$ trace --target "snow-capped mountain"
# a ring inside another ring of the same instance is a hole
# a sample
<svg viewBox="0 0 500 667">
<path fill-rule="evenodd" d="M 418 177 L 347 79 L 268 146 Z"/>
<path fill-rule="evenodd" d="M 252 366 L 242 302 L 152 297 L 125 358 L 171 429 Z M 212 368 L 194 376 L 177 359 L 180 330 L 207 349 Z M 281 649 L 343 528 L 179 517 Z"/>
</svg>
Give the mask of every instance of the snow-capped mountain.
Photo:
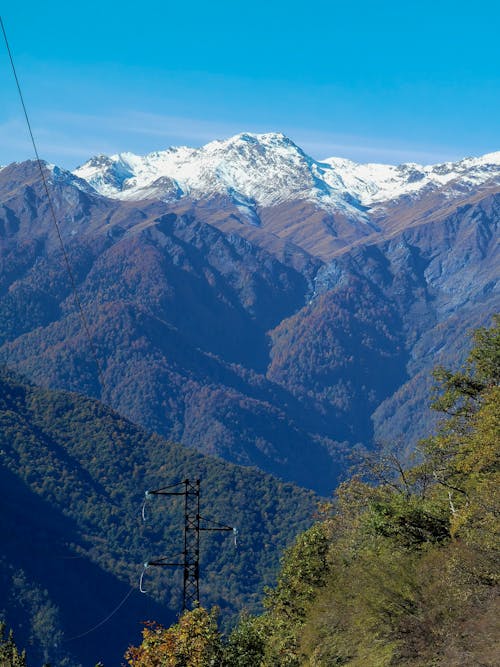
<svg viewBox="0 0 500 667">
<path fill-rule="evenodd" d="M 482 157 L 428 166 L 410 163 L 397 166 L 382 164 L 360 164 L 341 158 L 329 158 L 319 162 L 309 156 L 289 138 L 279 133 L 255 134 L 244 133 L 223 141 L 214 141 L 198 149 L 180 147 L 152 153 L 143 157 L 130 153 L 94 157 L 73 173 L 86 181 L 100 193 L 108 197 L 127 200 L 158 199 L 173 201 L 188 197 L 195 199 L 217 194 L 228 196 L 242 211 L 251 213 L 257 207 L 271 207 L 290 201 L 307 200 L 327 211 L 336 212 L 361 220 L 366 217 L 366 209 L 403 196 L 414 197 L 452 184 L 462 193 L 491 179 L 500 180 L 500 151 Z"/>
<path fill-rule="evenodd" d="M 229 196 L 240 208 L 268 207 L 292 200 L 311 200 L 326 209 L 339 210 L 351 215 L 362 216 L 363 212 L 330 166 L 320 164 L 307 155 L 290 139 L 279 133 L 254 135 L 244 133 L 223 141 L 214 141 L 198 149 L 185 147 L 171 148 L 142 157 L 127 152 L 109 157 L 99 156 L 92 159 L 73 173 L 92 185 L 98 192 L 109 197 L 131 200 L 157 198 L 172 201 L 183 197 L 200 198 L 216 194 Z M 327 180 L 324 176 L 324 170 L 331 172 Z"/>
<path fill-rule="evenodd" d="M 404 196 L 415 196 L 424 191 L 429 192 L 454 184 L 457 192 L 464 192 L 491 180 L 500 181 L 500 151 L 475 158 L 466 158 L 457 162 L 448 162 L 426 166 L 414 163 L 406 163 L 396 166 L 376 163 L 360 164 L 341 158 L 330 158 L 323 161 L 340 177 L 347 190 L 363 205 L 372 206 Z M 331 172 L 325 169 L 327 179 Z M 453 186 L 448 195 L 453 196 Z"/>
<path fill-rule="evenodd" d="M 415 168 L 418 178 L 412 179 L 406 170 L 388 167 L 377 180 L 374 167 L 365 167 L 372 181 L 352 164 L 314 163 L 283 137 L 269 137 L 265 156 L 261 138 L 216 143 L 221 169 L 202 174 L 224 194 L 228 181 L 258 199 L 260 185 L 271 203 L 257 210 L 258 226 L 238 211 L 233 194 L 209 196 L 191 175 L 203 198 L 183 190 L 179 199 L 120 200 L 123 176 L 109 157 L 94 165 L 94 177 L 115 176 L 114 197 L 102 196 L 84 180 L 45 164 L 44 180 L 36 161 L 11 164 L 0 172 L 0 357 L 34 380 L 89 393 L 99 392 L 99 377 L 80 330 L 58 238 L 60 231 L 105 369 L 107 402 L 149 429 L 244 465 L 256 465 L 303 484 L 313 484 L 323 493 L 330 489 L 338 461 L 335 444 L 418 439 L 422 435 L 427 372 L 436 362 L 449 366 L 443 350 L 462 360 L 467 331 L 485 324 L 500 305 L 499 261 L 500 191 L 496 155 L 437 168 Z M 336 175 L 340 199 L 356 201 L 348 176 L 354 181 L 361 202 L 363 186 L 373 188 L 366 200 L 384 187 L 401 191 L 425 180 L 424 188 L 364 211 L 369 222 L 320 209 L 322 191 L 338 196 L 337 190 L 319 187 L 326 175 Z M 163 187 L 180 188 L 180 182 L 159 169 L 145 176 L 145 159 L 139 158 L 130 173 L 143 171 L 145 184 L 162 177 Z M 271 164 L 284 185 L 280 191 L 268 181 Z M 295 198 L 315 195 L 315 202 Z M 318 180 L 307 180 L 315 168 Z"/>
</svg>

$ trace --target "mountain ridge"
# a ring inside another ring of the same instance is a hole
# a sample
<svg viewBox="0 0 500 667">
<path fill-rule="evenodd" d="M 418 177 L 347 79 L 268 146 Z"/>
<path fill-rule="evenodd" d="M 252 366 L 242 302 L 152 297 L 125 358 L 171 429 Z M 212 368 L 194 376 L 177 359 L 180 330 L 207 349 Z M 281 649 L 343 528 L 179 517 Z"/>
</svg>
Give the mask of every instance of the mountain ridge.
<svg viewBox="0 0 500 667">
<path fill-rule="evenodd" d="M 484 323 L 498 308 L 498 235 L 500 187 L 490 181 L 448 198 L 446 189 L 422 194 L 419 200 L 397 201 L 373 213 L 370 226 L 339 213 L 331 214 L 304 200 L 256 209 L 261 225 L 252 224 L 229 197 L 223 195 L 175 201 L 111 199 L 48 168 L 48 183 L 75 278 L 109 388 L 103 393 L 82 332 L 36 162 L 8 166 L 0 174 L 0 358 L 42 385 L 73 389 L 104 399 L 126 416 L 152 430 L 237 463 L 257 466 L 327 494 L 335 485 L 349 449 L 361 442 L 370 446 L 374 439 L 406 437 L 410 446 L 418 436 L 412 425 L 425 426 L 425 418 L 411 420 L 412 411 L 425 416 L 426 376 L 431 364 L 459 362 L 465 352 L 459 336 Z"/>
<path fill-rule="evenodd" d="M 313 159 L 290 139 L 281 133 L 250 134 L 242 133 L 222 141 L 213 141 L 200 148 L 173 147 L 141 157 L 132 153 L 122 153 L 110 156 L 96 156 L 72 172 L 89 183 L 103 195 L 125 199 L 138 199 L 158 196 L 168 202 L 191 196 L 206 196 L 216 192 L 231 195 L 242 208 L 271 206 L 295 199 L 308 199 L 327 211 L 339 211 L 361 220 L 365 219 L 364 208 L 408 195 L 415 196 L 423 189 L 438 189 L 457 179 L 464 185 L 475 186 L 491 178 L 500 179 L 500 152 L 489 153 L 477 158 L 467 158 L 457 161 L 424 166 L 416 163 L 393 165 L 370 163 L 361 164 L 342 158 Z"/>
</svg>

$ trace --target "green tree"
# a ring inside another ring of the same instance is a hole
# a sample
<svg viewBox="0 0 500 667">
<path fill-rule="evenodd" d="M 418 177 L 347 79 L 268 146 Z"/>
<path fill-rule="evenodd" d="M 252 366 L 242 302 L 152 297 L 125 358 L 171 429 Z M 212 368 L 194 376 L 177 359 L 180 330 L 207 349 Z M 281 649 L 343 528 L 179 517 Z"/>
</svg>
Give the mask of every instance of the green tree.
<svg viewBox="0 0 500 667">
<path fill-rule="evenodd" d="M 436 435 L 425 441 L 422 446 L 425 457 L 425 464 L 441 492 L 442 503 L 448 503 L 451 531 L 454 537 L 464 540 L 473 548 L 492 550 L 499 544 L 498 519 L 499 491 L 500 389 L 500 316 L 495 316 L 493 326 L 489 329 L 479 329 L 474 335 L 475 344 L 469 356 L 465 370 L 459 373 L 440 372 L 435 407 L 446 411 L 449 416 Z"/>
<path fill-rule="evenodd" d="M 240 619 L 238 624 L 231 633 L 228 641 L 224 648 L 224 667 L 259 667 L 263 664 L 267 639 L 266 625 L 262 620 L 262 618 L 254 617 L 244 614 Z"/>
<path fill-rule="evenodd" d="M 386 448 L 366 460 L 359 473 L 338 487 L 333 505 L 323 508 L 321 520 L 298 537 L 294 545 L 285 553 L 275 589 L 266 589 L 263 614 L 259 617 L 243 616 L 222 649 L 216 627 L 212 625 L 213 642 L 207 641 L 196 655 L 196 660 L 211 659 L 224 667 L 332 667 L 339 664 L 354 667 L 460 667 L 464 665 L 497 666 L 499 653 L 498 550 L 500 405 L 500 318 L 496 317 L 492 329 L 480 329 L 474 336 L 475 343 L 464 369 L 459 372 L 439 370 L 434 406 L 446 415 L 436 434 L 422 443 L 421 460 L 415 465 L 403 465 L 396 451 Z M 169 630 L 146 629 L 144 644 L 128 654 L 130 666 L 151 667 L 211 664 L 206 662 L 186 662 L 186 652 L 179 651 L 182 620 Z M 186 628 L 209 622 L 206 611 L 197 619 L 186 619 Z"/>
<path fill-rule="evenodd" d="M 412 667 L 478 665 L 493 667 L 498 663 L 498 589 L 499 535 L 500 335 L 500 318 L 495 316 L 492 328 L 478 330 L 474 336 L 474 346 L 464 367 L 458 373 L 438 368 L 434 407 L 445 415 L 437 433 L 422 443 L 419 464 L 404 465 L 397 452 L 387 447 L 367 458 L 359 473 L 338 488 L 330 516 L 299 537 L 294 548 L 286 555 L 276 589 L 267 594 L 267 613 L 252 622 L 252 629 L 265 627 L 263 659 L 257 665 L 321 666 L 346 665 L 353 667 Z"/>
<path fill-rule="evenodd" d="M 0 622 L 0 667 L 26 667 L 26 658 L 25 651 L 20 652 L 15 644 L 12 629 L 6 637 L 5 632 L 5 623 Z"/>
<path fill-rule="evenodd" d="M 317 595 L 318 591 L 327 582 L 328 570 L 327 554 L 330 547 L 325 523 L 317 523 L 298 537 L 294 545 L 287 550 L 282 560 L 282 567 L 275 589 L 266 589 L 264 604 L 267 610 L 261 620 L 267 640 L 262 664 L 268 667 L 294 667 L 301 664 L 300 647 L 300 632 L 310 607 Z"/>
</svg>

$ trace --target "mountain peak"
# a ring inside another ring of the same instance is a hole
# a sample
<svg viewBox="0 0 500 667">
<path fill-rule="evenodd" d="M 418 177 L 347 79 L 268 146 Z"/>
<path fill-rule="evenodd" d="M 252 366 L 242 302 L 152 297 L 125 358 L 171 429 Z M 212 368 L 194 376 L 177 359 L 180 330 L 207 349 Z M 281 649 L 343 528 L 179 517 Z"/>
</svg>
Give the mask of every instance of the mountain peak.
<svg viewBox="0 0 500 667">
<path fill-rule="evenodd" d="M 98 155 L 73 172 L 105 196 L 129 200 L 152 199 L 171 201 L 187 197 L 201 199 L 221 194 L 230 198 L 238 209 L 252 220 L 258 219 L 257 208 L 275 206 L 285 202 L 305 200 L 328 212 L 341 212 L 351 218 L 366 222 L 366 208 L 402 197 L 414 198 L 425 192 L 447 188 L 452 192 L 454 183 L 458 183 L 458 192 L 476 186 L 493 178 L 500 179 L 500 152 L 490 153 L 480 157 L 426 166 L 415 163 L 404 163 L 396 166 L 385 164 L 361 164 L 342 158 L 329 158 L 319 162 L 309 156 L 287 136 L 280 132 L 258 133 L 243 132 L 226 139 L 213 141 L 199 148 L 175 147 L 141 156 L 129 152 L 110 156 Z"/>
<path fill-rule="evenodd" d="M 265 151 L 270 151 L 281 150 L 290 151 L 305 155 L 302 149 L 287 136 L 281 132 L 258 133 L 242 132 L 224 140 L 216 140 L 207 144 L 199 150 L 210 152 L 226 151 L 234 149 L 248 150 Z"/>
<path fill-rule="evenodd" d="M 121 153 L 110 157 L 97 156 L 76 170 L 75 174 L 84 179 L 104 195 L 121 199 L 135 199 L 154 198 L 169 201 L 183 197 L 204 198 L 219 194 L 229 197 L 242 213 L 246 212 L 251 220 L 256 221 L 256 208 L 274 206 L 291 200 L 308 200 L 325 209 L 345 212 L 354 217 L 365 216 L 355 205 L 339 179 L 332 175 L 329 183 L 321 178 L 321 167 L 287 136 L 279 132 L 256 134 L 244 132 L 227 139 L 213 141 L 200 148 L 174 147 L 141 157 L 130 153 Z"/>
<path fill-rule="evenodd" d="M 232 143 L 243 142 L 251 144 L 283 145 L 286 145 L 297 146 L 288 136 L 281 132 L 256 133 L 246 132 L 241 132 L 221 142 L 222 143 Z"/>
</svg>

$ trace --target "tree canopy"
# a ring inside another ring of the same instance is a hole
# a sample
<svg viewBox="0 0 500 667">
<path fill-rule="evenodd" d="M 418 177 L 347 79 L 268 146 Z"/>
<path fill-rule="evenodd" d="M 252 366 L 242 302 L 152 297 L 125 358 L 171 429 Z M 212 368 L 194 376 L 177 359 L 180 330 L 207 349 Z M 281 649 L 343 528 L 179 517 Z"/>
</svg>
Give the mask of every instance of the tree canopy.
<svg viewBox="0 0 500 667">
<path fill-rule="evenodd" d="M 353 667 L 430 666 L 496 665 L 499 653 L 498 602 L 498 554 L 500 394 L 500 317 L 496 316 L 491 329 L 480 329 L 474 333 L 474 344 L 465 367 L 456 372 L 437 368 L 434 407 L 444 415 L 437 433 L 421 443 L 416 462 L 406 466 L 397 449 L 383 448 L 377 456 L 371 455 L 360 470 L 338 488 L 333 503 L 322 507 L 320 520 L 297 538 L 295 545 L 285 553 L 276 586 L 265 593 L 265 612 L 259 616 L 244 615 L 227 640 L 217 637 L 218 664 L 228 667 L 284 667 L 349 665 Z M 141 667 L 161 665 L 202 665 L 194 660 L 183 662 L 140 662 Z M 192 614 L 166 633 L 179 634 L 182 624 L 198 623 Z M 198 609 L 200 628 L 212 617 Z M 146 629 L 143 648 L 131 650 L 142 652 L 150 642 L 150 630 Z"/>
</svg>

